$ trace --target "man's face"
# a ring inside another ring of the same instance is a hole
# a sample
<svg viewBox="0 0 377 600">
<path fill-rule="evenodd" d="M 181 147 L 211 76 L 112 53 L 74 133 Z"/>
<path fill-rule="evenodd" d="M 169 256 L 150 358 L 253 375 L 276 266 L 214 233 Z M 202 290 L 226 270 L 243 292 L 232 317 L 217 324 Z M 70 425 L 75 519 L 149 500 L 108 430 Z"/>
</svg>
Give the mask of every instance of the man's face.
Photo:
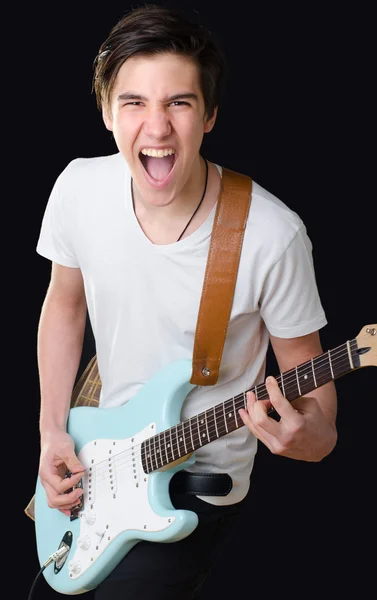
<svg viewBox="0 0 377 600">
<path fill-rule="evenodd" d="M 104 111 L 104 120 L 107 128 L 112 131 L 118 148 L 128 163 L 136 187 L 145 201 L 157 206 L 169 204 L 191 180 L 198 165 L 199 152 L 204 133 L 210 131 L 215 121 L 216 113 L 211 119 L 207 119 L 203 96 L 201 91 L 198 66 L 189 58 L 169 53 L 150 56 L 136 56 L 125 61 L 117 76 L 112 94 L 110 107 Z"/>
</svg>

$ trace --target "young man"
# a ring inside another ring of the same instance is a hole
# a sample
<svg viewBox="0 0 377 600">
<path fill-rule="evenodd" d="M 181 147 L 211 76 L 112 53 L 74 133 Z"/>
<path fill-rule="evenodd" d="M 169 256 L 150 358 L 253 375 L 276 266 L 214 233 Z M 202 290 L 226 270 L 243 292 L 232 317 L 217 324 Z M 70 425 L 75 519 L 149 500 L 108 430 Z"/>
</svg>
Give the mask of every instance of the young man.
<svg viewBox="0 0 377 600">
<path fill-rule="evenodd" d="M 135 396 L 149 379 L 175 359 L 192 359 L 195 329 L 214 216 L 221 185 L 222 168 L 206 160 L 200 153 L 203 136 L 215 126 L 224 66 L 221 52 L 206 31 L 168 8 L 149 6 L 132 11 L 115 26 L 99 51 L 95 65 L 94 88 L 106 128 L 112 132 L 119 152 L 110 156 L 73 160 L 58 177 L 48 202 L 37 247 L 38 253 L 52 261 L 51 279 L 41 313 L 38 338 L 38 358 L 41 393 L 41 450 L 39 474 L 50 506 L 68 515 L 80 502 L 81 488 L 63 494 L 80 480 L 84 467 L 75 455 L 74 442 L 66 430 L 71 395 L 81 356 L 87 309 L 93 331 L 102 386 L 100 406 L 119 407 Z M 96 600 L 121 598 L 184 599 L 194 597 L 240 515 L 248 490 L 258 439 L 274 454 L 305 461 L 321 461 L 336 445 L 336 391 L 332 382 L 291 403 L 281 394 L 276 379 L 266 380 L 269 401 L 257 401 L 253 392 L 248 394 L 247 410 L 238 411 L 245 426 L 199 449 L 191 473 L 229 473 L 233 487 L 227 495 L 194 495 L 171 491 L 173 506 L 193 510 L 199 517 L 199 526 L 187 537 L 175 543 L 139 542 L 95 590 Z M 183 404 L 182 419 L 195 415 L 264 381 L 266 351 L 270 342 L 282 373 L 322 353 L 318 330 L 327 323 L 316 286 L 310 243 L 302 220 L 282 202 L 253 181 L 252 201 L 243 243 L 233 305 L 217 385 L 192 389 Z M 279 421 L 267 414 L 271 404 L 280 417 Z M 69 480 L 63 478 L 67 469 L 74 474 Z"/>
</svg>

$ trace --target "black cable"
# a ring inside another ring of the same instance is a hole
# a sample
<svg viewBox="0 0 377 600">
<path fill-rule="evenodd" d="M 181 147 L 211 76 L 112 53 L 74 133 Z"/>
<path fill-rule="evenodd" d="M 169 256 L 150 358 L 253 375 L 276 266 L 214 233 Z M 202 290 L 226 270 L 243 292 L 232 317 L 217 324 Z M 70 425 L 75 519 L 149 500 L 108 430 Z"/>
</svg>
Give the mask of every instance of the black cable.
<svg viewBox="0 0 377 600">
<path fill-rule="evenodd" d="M 47 560 L 43 563 L 41 568 L 37 574 L 33 582 L 28 596 L 28 600 L 31 600 L 36 585 L 39 578 L 47 566 L 51 564 L 54 561 L 60 561 L 69 553 L 70 547 L 66 544 L 62 542 L 62 543 L 58 550 L 51 554 Z"/>
<path fill-rule="evenodd" d="M 32 600 L 32 596 L 36 586 L 38 580 L 46 567 L 44 564 L 41 569 L 40 569 L 33 582 L 28 596 L 28 600 Z"/>
</svg>

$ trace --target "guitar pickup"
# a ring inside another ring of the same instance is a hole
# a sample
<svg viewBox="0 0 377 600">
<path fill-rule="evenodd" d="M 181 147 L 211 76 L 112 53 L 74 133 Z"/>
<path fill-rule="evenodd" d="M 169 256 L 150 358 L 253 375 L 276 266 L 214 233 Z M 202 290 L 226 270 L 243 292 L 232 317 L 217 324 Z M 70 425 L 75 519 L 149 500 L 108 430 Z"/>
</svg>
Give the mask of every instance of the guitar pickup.
<svg viewBox="0 0 377 600">
<path fill-rule="evenodd" d="M 73 506 L 70 510 L 70 521 L 72 521 L 78 518 L 79 516 L 79 512 L 84 508 L 84 504 L 83 495 L 81 497 L 80 503 L 74 507 Z M 67 494 L 78 488 L 83 489 L 83 485 L 82 478 L 80 478 L 79 482 L 70 488 L 63 493 Z M 65 473 L 64 479 L 69 478 L 72 476 L 72 472 L 68 471 L 67 471 L 66 475 Z"/>
</svg>

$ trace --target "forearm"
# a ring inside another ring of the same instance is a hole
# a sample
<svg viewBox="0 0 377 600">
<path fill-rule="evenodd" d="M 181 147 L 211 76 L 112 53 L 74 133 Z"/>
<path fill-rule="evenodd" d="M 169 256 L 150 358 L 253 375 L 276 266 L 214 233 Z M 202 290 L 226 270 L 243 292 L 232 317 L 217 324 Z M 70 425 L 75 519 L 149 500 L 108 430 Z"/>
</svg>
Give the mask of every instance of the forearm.
<svg viewBox="0 0 377 600">
<path fill-rule="evenodd" d="M 317 439 L 318 445 L 314 444 L 308 444 L 309 452 L 305 460 L 313 461 L 317 461 L 321 460 L 332 452 L 337 442 L 337 430 L 336 426 L 337 408 L 337 395 L 335 385 L 332 381 L 309 393 L 311 403 L 315 399 L 329 426 L 322 424 L 319 418 L 317 424 L 313 423 L 315 429 L 318 429 L 318 435 Z"/>
<path fill-rule="evenodd" d="M 50 432 L 65 429 L 70 406 L 71 396 L 81 357 L 86 318 L 86 304 L 83 299 L 79 302 L 68 304 L 52 294 L 47 294 L 42 310 L 38 331 L 38 343 L 37 352 L 41 399 L 40 426 L 41 437 Z"/>
<path fill-rule="evenodd" d="M 331 426 L 336 430 L 337 404 L 337 395 L 335 385 L 332 380 L 324 385 L 314 390 L 307 394 L 308 396 L 316 399 L 321 410 Z"/>
</svg>

